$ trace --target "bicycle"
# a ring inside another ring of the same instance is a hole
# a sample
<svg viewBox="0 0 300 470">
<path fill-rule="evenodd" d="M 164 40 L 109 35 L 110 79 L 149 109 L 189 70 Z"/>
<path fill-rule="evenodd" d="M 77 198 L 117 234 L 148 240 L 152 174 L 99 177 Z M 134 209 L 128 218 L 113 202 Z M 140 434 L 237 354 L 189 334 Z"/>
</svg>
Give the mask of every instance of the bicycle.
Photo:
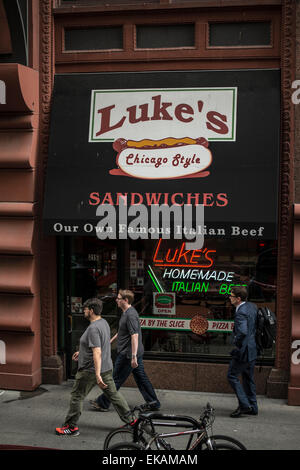
<svg viewBox="0 0 300 470">
<path fill-rule="evenodd" d="M 139 411 L 139 417 L 130 428 L 126 427 L 119 428 L 110 432 L 106 437 L 104 444 L 104 450 L 148 450 L 153 449 L 170 451 L 175 450 L 172 446 L 166 439 L 185 436 L 189 437 L 187 445 L 184 450 L 192 451 L 207 450 L 246 450 L 246 447 L 239 441 L 229 436 L 221 435 L 212 435 L 212 427 L 215 417 L 214 410 L 208 402 L 198 421 L 192 417 L 179 415 L 170 415 L 153 412 L 144 412 L 149 409 L 147 404 L 135 407 L 132 411 Z M 189 429 L 185 431 L 162 433 L 158 433 L 154 427 L 162 426 Z"/>
</svg>

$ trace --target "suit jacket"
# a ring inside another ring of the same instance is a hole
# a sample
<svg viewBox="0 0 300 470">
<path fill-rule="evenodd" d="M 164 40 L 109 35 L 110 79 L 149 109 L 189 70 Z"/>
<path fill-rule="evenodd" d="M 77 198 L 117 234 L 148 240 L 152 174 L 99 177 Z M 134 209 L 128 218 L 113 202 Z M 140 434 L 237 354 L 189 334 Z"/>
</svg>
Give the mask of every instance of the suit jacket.
<svg viewBox="0 0 300 470">
<path fill-rule="evenodd" d="M 257 351 L 255 338 L 256 330 L 257 306 L 250 302 L 246 302 L 239 307 L 235 315 L 234 330 L 233 329 L 234 337 L 234 345 L 238 348 L 231 353 L 235 358 L 241 362 L 249 362 L 255 360 L 257 356 Z"/>
</svg>

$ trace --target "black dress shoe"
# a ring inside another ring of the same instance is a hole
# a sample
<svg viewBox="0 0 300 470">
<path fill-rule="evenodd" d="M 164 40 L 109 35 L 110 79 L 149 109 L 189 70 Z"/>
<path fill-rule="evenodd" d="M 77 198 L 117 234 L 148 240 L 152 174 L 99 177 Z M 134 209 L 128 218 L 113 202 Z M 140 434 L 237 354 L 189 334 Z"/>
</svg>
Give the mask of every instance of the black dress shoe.
<svg viewBox="0 0 300 470">
<path fill-rule="evenodd" d="M 243 415 L 241 414 L 254 414 L 253 411 L 252 407 L 244 408 L 238 407 L 234 412 L 230 414 L 230 417 L 234 418 L 238 418 L 239 417 Z"/>
<path fill-rule="evenodd" d="M 251 406 L 251 409 L 247 411 L 245 411 L 242 413 L 249 415 L 258 415 L 258 411 L 253 409 Z"/>
</svg>

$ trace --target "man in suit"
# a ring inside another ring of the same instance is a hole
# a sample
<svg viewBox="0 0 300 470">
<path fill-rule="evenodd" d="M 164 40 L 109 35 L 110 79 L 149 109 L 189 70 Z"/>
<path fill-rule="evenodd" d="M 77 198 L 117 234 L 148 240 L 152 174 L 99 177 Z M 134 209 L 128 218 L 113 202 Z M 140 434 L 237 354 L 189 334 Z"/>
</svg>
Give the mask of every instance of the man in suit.
<svg viewBox="0 0 300 470">
<path fill-rule="evenodd" d="M 255 340 L 256 326 L 257 308 L 255 304 L 247 301 L 247 289 L 244 287 L 233 287 L 231 290 L 230 299 L 231 303 L 235 308 L 235 318 L 233 335 L 235 348 L 231 353 L 232 358 L 229 367 L 227 377 L 230 384 L 237 396 L 239 404 L 238 408 L 233 412 L 229 416 L 236 419 L 244 414 L 251 415 L 257 415 L 258 411 L 256 395 L 256 388 L 254 380 L 254 372 L 255 362 L 257 355 L 256 341 Z M 239 376 L 242 375 L 242 384 L 240 383 Z"/>
</svg>

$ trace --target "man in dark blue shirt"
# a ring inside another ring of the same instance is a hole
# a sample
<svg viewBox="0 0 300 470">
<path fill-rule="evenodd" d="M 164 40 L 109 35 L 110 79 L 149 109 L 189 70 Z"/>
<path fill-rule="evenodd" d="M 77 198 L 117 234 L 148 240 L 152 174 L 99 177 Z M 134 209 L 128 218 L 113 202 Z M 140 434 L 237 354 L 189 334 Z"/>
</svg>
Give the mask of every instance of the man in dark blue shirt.
<svg viewBox="0 0 300 470">
<path fill-rule="evenodd" d="M 254 380 L 254 372 L 255 362 L 257 355 L 257 350 L 255 338 L 256 328 L 257 308 L 255 304 L 247 301 L 247 288 L 238 286 L 231 289 L 230 299 L 231 303 L 235 308 L 234 337 L 234 342 L 235 348 L 231 353 L 232 358 L 230 363 L 227 377 L 229 382 L 236 394 L 238 400 L 239 406 L 230 416 L 233 418 L 238 418 L 244 414 L 251 415 L 257 415 L 258 411 L 256 395 L 256 388 Z M 242 378 L 242 384 L 239 379 L 240 374 Z"/>
<path fill-rule="evenodd" d="M 113 374 L 113 378 L 115 382 L 117 390 L 121 387 L 131 373 L 132 372 L 137 385 L 146 402 L 156 402 L 151 405 L 151 409 L 156 410 L 160 409 L 160 403 L 152 385 L 144 369 L 143 360 L 144 347 L 142 341 L 142 335 L 139 316 L 136 310 L 132 305 L 134 298 L 133 292 L 129 290 L 120 290 L 116 300 L 123 313 L 120 319 L 118 333 L 111 339 L 111 343 L 117 339 L 117 356 L 114 367 Z M 99 411 L 107 411 L 110 405 L 109 399 L 103 394 L 95 400 L 90 401 L 93 408 Z"/>
</svg>

